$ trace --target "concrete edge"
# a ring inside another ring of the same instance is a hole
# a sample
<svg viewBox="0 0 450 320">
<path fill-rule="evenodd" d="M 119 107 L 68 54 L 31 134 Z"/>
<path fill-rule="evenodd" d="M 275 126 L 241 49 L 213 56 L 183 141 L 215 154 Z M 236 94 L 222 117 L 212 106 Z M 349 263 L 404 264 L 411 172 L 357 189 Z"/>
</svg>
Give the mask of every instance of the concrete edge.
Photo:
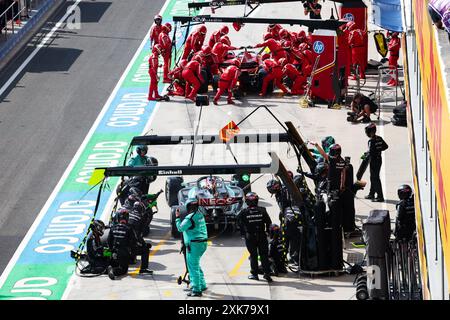
<svg viewBox="0 0 450 320">
<path fill-rule="evenodd" d="M 12 49 L 1 59 L 0 64 L 0 74 L 5 71 L 9 64 L 19 57 L 21 52 L 24 48 L 45 24 L 53 14 L 55 14 L 62 6 L 67 0 L 55 0 L 55 3 L 48 8 L 46 12 L 43 13 L 41 17 L 39 17 L 32 27 L 23 34 L 21 39 L 14 41 L 18 42 L 14 44 Z"/>
</svg>

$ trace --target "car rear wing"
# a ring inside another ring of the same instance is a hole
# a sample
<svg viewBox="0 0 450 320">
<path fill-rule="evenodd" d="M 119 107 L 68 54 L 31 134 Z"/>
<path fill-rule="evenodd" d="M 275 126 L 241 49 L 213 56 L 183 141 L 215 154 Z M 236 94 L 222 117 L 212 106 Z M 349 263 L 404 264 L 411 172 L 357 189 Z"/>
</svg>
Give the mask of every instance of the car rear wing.
<svg viewBox="0 0 450 320">
<path fill-rule="evenodd" d="M 279 159 L 274 152 L 273 154 L 271 163 L 265 164 L 240 164 L 216 165 L 166 166 L 145 166 L 135 167 L 125 166 L 102 168 L 96 168 L 95 170 L 103 171 L 104 177 L 142 176 L 170 176 L 193 175 L 215 175 L 238 174 L 255 174 L 259 173 L 276 174 L 278 170 Z"/>
<path fill-rule="evenodd" d="M 239 143 L 265 143 L 290 142 L 290 136 L 286 133 L 251 133 L 249 134 L 239 134 L 231 137 L 229 141 L 225 141 L 218 135 L 200 135 L 196 136 L 192 135 L 182 136 L 161 136 L 157 135 L 137 136 L 133 138 L 130 144 L 133 146 L 138 145 L 176 145 L 193 144 L 194 142 L 197 144 L 216 144 Z"/>
</svg>

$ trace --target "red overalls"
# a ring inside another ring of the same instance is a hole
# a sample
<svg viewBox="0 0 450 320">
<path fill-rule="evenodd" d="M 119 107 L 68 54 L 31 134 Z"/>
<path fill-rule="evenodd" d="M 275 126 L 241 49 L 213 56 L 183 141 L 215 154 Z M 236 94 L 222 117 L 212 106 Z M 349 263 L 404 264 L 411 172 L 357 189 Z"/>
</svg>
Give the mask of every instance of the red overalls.
<svg viewBox="0 0 450 320">
<path fill-rule="evenodd" d="M 281 58 L 287 58 L 287 56 L 286 52 L 279 42 L 273 39 L 268 39 L 268 40 L 262 43 L 256 45 L 255 48 L 261 47 L 265 47 L 267 46 L 271 52 L 271 58 L 278 62 Z"/>
<path fill-rule="evenodd" d="M 232 90 L 235 86 L 238 79 L 239 73 L 239 68 L 234 65 L 230 65 L 232 66 L 228 66 L 222 74 L 219 81 L 218 86 L 218 90 L 214 98 L 214 104 L 216 104 L 220 97 L 224 92 L 228 90 L 228 95 L 227 100 L 229 104 L 235 104 L 232 100 Z"/>
<path fill-rule="evenodd" d="M 263 66 L 267 74 L 264 78 L 261 91 L 260 96 L 265 96 L 266 94 L 268 84 L 273 80 L 274 81 L 274 85 L 283 91 L 283 93 L 288 93 L 288 89 L 286 88 L 282 82 L 283 74 L 282 68 L 275 60 L 271 59 L 267 59 L 263 61 Z"/>
<path fill-rule="evenodd" d="M 288 77 L 293 81 L 291 92 L 294 95 L 300 95 L 304 93 L 304 85 L 306 82 L 306 77 L 299 72 L 295 67 L 293 64 L 286 64 L 283 69 L 283 74 Z"/>
<path fill-rule="evenodd" d="M 156 25 L 156 24 L 151 28 L 150 33 L 150 40 L 153 46 L 154 45 L 159 43 L 159 34 L 161 33 L 162 29 L 162 25 Z"/>
<path fill-rule="evenodd" d="M 388 44 L 389 56 L 389 66 L 391 69 L 395 69 L 394 76 L 388 83 L 388 85 L 393 85 L 393 86 L 397 85 L 397 81 L 398 73 L 397 67 L 399 56 L 399 52 L 401 45 L 400 39 L 397 37 L 392 36 L 392 37 Z"/>
<path fill-rule="evenodd" d="M 349 40 L 349 45 L 351 49 L 352 57 L 352 64 L 356 71 L 356 66 L 359 65 L 359 73 L 360 79 L 365 79 L 365 64 L 366 66 L 365 57 L 365 53 L 364 40 L 365 36 L 363 31 L 360 29 L 357 29 L 350 31 Z"/>
<path fill-rule="evenodd" d="M 190 61 L 182 71 L 182 77 L 186 80 L 185 92 L 186 98 L 191 99 L 189 100 L 195 101 L 197 93 L 200 88 L 203 81 L 201 74 L 201 66 L 199 62 L 195 61 Z M 192 90 L 191 88 L 192 85 Z"/>
<path fill-rule="evenodd" d="M 163 31 L 159 35 L 159 43 L 162 47 L 164 49 L 163 60 L 164 58 L 163 77 L 163 82 L 166 83 L 170 83 L 171 81 L 168 76 L 170 68 L 171 60 L 171 52 L 172 42 L 168 34 Z"/>
<path fill-rule="evenodd" d="M 148 99 L 150 101 L 156 100 L 161 98 L 161 97 L 158 92 L 158 78 L 157 74 L 158 70 L 158 60 L 159 56 L 158 53 L 154 52 L 150 55 L 149 62 L 149 69 L 150 81 Z"/>
</svg>

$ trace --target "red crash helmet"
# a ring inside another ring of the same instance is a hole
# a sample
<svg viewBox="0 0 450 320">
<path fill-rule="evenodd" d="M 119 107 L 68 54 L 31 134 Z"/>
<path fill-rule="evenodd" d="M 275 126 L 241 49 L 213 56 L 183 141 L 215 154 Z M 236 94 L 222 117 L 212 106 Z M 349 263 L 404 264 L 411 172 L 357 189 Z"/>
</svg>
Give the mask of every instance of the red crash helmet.
<svg viewBox="0 0 450 320">
<path fill-rule="evenodd" d="M 162 16 L 160 15 L 156 15 L 154 18 L 154 22 L 159 25 L 160 23 L 161 25 L 162 20 Z"/>
<path fill-rule="evenodd" d="M 308 49 L 308 44 L 306 43 L 301 43 L 298 48 L 300 51 L 303 51 Z"/>
<path fill-rule="evenodd" d="M 264 34 L 264 38 L 263 36 L 264 41 L 267 41 L 269 39 L 273 39 L 273 35 L 271 33 L 268 33 Z"/>
<path fill-rule="evenodd" d="M 286 65 L 287 61 L 287 59 L 285 58 L 280 58 L 282 59 L 278 60 L 278 64 L 281 66 L 282 66 Z"/>
<path fill-rule="evenodd" d="M 212 51 L 211 49 L 212 48 L 207 45 L 205 45 L 202 47 L 202 51 L 203 55 L 206 55 L 204 56 L 210 55 Z"/>
<path fill-rule="evenodd" d="M 229 33 L 229 30 L 228 26 L 222 26 L 221 30 L 220 28 L 220 33 L 223 35 L 225 35 Z"/>
<path fill-rule="evenodd" d="M 294 65 L 290 64 L 286 64 L 284 67 L 283 72 L 290 71 L 288 72 L 293 72 L 297 71 L 297 70 Z M 281 58 L 280 61 L 282 60 Z"/>
<path fill-rule="evenodd" d="M 304 41 L 306 37 L 306 32 L 303 30 L 301 30 L 298 34 L 298 38 L 300 41 Z"/>
<path fill-rule="evenodd" d="M 231 63 L 237 67 L 240 68 L 241 64 L 241 61 L 238 59 L 233 59 Z"/>
<path fill-rule="evenodd" d="M 231 42 L 228 36 L 224 36 L 220 38 L 220 42 L 229 46 L 231 46 Z"/>
<path fill-rule="evenodd" d="M 289 38 L 289 32 L 285 29 L 281 29 L 279 32 L 279 34 L 280 38 L 285 39 L 285 38 Z"/>
<path fill-rule="evenodd" d="M 203 60 L 197 53 L 192 59 L 192 61 L 196 61 L 200 63 L 201 64 L 203 64 Z"/>
<path fill-rule="evenodd" d="M 181 59 L 179 64 L 183 69 L 187 64 L 187 60 L 186 59 L 182 59 L 182 61 Z"/>
<path fill-rule="evenodd" d="M 283 47 L 290 48 L 292 45 L 291 41 L 284 41 L 283 43 Z"/>
<path fill-rule="evenodd" d="M 262 55 L 261 60 L 263 61 L 270 58 L 270 54 L 268 53 L 266 53 Z"/>
<path fill-rule="evenodd" d="M 237 22 L 233 22 L 232 24 L 234 29 L 237 31 L 241 31 L 240 30 L 244 24 L 242 23 Z"/>
<path fill-rule="evenodd" d="M 347 21 L 346 28 L 351 31 L 352 30 L 356 29 L 356 23 L 353 21 L 349 21 L 348 23 Z"/>
<path fill-rule="evenodd" d="M 172 30 L 172 25 L 168 22 L 164 24 L 164 27 L 167 28 L 168 32 L 171 32 Z"/>
<path fill-rule="evenodd" d="M 270 24 L 267 29 L 268 32 L 276 32 L 280 30 L 281 29 L 282 29 L 281 25 L 277 24 Z"/>
<path fill-rule="evenodd" d="M 198 32 L 202 34 L 202 35 L 206 35 L 207 31 L 207 29 L 205 25 L 203 25 L 199 27 Z"/>
</svg>

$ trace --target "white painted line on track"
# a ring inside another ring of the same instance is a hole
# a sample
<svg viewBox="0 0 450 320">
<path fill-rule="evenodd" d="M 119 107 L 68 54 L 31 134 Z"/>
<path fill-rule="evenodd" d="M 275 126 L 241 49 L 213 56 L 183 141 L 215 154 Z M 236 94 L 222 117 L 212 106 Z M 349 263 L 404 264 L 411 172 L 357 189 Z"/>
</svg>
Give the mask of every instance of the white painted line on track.
<svg viewBox="0 0 450 320">
<path fill-rule="evenodd" d="M 36 230 L 49 208 L 77 161 L 90 138 L 101 120 L 102 116 L 106 113 L 108 104 L 112 101 L 108 101 L 103 108 L 91 129 L 64 173 L 48 199 L 17 249 L 0 277 L 0 289 L 3 285 L 12 269 Z M 67 12 L 41 42 L 38 46 L 4 85 L 0 90 L 0 97 L 15 79 L 23 70 L 50 38 L 53 34 L 69 16 L 70 14 L 82 0 L 76 0 L 76 1 L 67 11 Z"/>
<path fill-rule="evenodd" d="M 36 55 L 40 50 L 42 48 L 43 48 L 53 35 L 61 26 L 65 20 L 69 17 L 78 5 L 82 0 L 77 0 L 72 6 L 68 8 L 66 13 L 51 30 L 44 38 L 35 49 L 27 58 L 8 80 L 0 89 L 0 97 L 4 93 L 15 80 L 18 76 L 26 67 Z M 0 286 L 2 284 L 0 281 Z"/>
<path fill-rule="evenodd" d="M 11 271 L 35 232 L 61 188 L 65 181 L 76 164 L 78 160 L 108 109 L 125 79 L 146 42 L 149 35 L 150 28 L 143 41 L 128 65 L 108 99 L 85 138 L 54 189 L 33 223 L 17 249 L 0 277 L 0 287 L 3 286 Z M 75 4 L 69 8 L 67 13 L 60 20 L 50 32 L 42 41 L 34 51 L 11 77 L 0 90 L 0 95 L 5 91 L 14 80 L 27 65 L 37 53 L 45 44 L 52 35 L 62 24 L 68 17 L 69 15 L 82 0 L 76 0 Z M 167 0 L 163 6 L 162 11 L 166 8 L 170 0 Z M 65 292 L 62 299 L 66 296 Z"/>
<path fill-rule="evenodd" d="M 89 140 L 102 118 L 103 114 L 107 111 L 108 107 L 112 102 L 126 77 L 147 42 L 150 35 L 150 27 L 146 35 L 121 77 L 104 106 L 99 116 L 88 134 L 79 150 L 78 150 L 76 158 L 78 158 L 84 148 L 84 146 Z M 115 196 L 115 192 L 113 191 L 105 206 L 100 219 L 101 220 L 106 222 L 107 215 L 110 211 L 112 207 Z M 76 276 L 74 272 L 68 282 L 68 284 L 60 300 L 67 300 L 69 294 L 71 290 L 75 283 L 75 278 Z M 160 106 L 160 102 L 157 102 L 151 115 L 145 127 L 144 128 L 143 133 L 147 133 L 148 129 L 153 121 L 158 110 Z M 171 1 L 172 0 L 166 0 L 164 4 L 159 13 L 161 16 Z M 77 161 L 72 161 L 69 166 L 74 165 Z M 120 180 L 116 185 L 112 190 L 116 190 L 117 186 L 120 182 Z M 66 170 L 67 174 L 71 171 L 71 167 L 70 170 Z M 61 185 L 64 180 L 65 179 L 61 179 Z M 0 282 L 0 287 L 2 286 L 2 282 Z"/>
</svg>

